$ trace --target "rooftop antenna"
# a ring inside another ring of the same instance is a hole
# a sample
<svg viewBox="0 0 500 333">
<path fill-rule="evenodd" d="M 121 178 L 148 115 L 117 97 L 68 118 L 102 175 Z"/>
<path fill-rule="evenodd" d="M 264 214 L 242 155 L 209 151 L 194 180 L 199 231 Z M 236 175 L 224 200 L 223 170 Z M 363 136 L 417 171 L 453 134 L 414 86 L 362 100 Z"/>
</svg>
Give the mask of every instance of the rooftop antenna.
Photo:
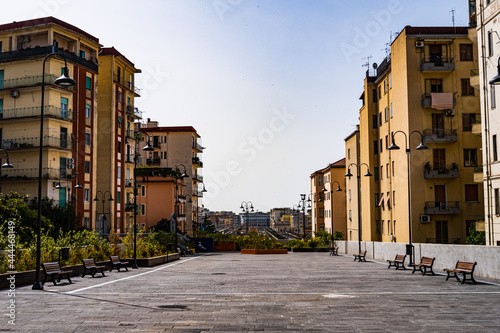
<svg viewBox="0 0 500 333">
<path fill-rule="evenodd" d="M 454 6 L 449 12 L 451 13 L 452 17 L 452 23 L 454 29 L 455 27 L 455 14 L 456 10 Z"/>
<path fill-rule="evenodd" d="M 369 76 L 370 63 L 370 59 L 374 56 L 370 55 L 364 58 L 361 59 L 364 61 L 366 62 L 361 66 L 363 67 L 367 67 L 367 76 Z"/>
</svg>

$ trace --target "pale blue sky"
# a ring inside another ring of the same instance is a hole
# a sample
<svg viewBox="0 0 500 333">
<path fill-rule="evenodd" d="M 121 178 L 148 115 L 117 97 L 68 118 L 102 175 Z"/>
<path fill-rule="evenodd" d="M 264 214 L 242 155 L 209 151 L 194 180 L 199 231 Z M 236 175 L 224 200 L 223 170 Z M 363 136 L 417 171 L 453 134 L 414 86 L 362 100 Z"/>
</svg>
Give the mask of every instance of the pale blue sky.
<svg viewBox="0 0 500 333">
<path fill-rule="evenodd" d="M 238 210 L 241 201 L 252 201 L 257 210 L 266 211 L 273 207 L 293 206 L 300 200 L 300 193 L 310 193 L 309 174 L 344 156 L 344 138 L 353 131 L 357 122 L 365 69 L 361 58 L 372 55 L 371 63 L 383 61 L 391 32 L 401 31 L 404 26 L 452 26 L 451 8 L 456 8 L 455 24 L 462 27 L 468 24 L 467 1 L 445 0 L 434 1 L 382 0 L 339 1 L 331 0 L 155 0 L 130 1 L 23 0 L 1 5 L 0 24 L 46 16 L 54 16 L 76 26 L 97 37 L 104 46 L 114 46 L 144 72 L 136 77 L 136 85 L 143 89 L 141 98 L 136 99 L 136 105 L 145 112 L 145 117 L 159 121 L 162 126 L 190 125 L 196 128 L 205 147 L 203 172 L 208 192 L 202 202 L 212 210 Z"/>
</svg>

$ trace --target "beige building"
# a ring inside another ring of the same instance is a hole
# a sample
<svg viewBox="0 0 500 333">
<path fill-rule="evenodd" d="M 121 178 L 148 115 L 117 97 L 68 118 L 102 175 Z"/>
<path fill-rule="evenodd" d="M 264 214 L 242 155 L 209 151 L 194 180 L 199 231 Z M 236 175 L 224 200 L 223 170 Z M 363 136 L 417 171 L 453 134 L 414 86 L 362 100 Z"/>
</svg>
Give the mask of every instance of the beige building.
<svg viewBox="0 0 500 333">
<path fill-rule="evenodd" d="M 203 163 L 200 156 L 204 149 L 201 144 L 201 137 L 193 127 L 189 126 L 167 127 L 159 127 L 158 122 L 148 119 L 146 123 L 141 125 L 140 131 L 143 138 L 139 145 L 141 152 L 140 164 L 155 167 L 178 169 L 182 172 L 186 172 L 188 177 L 184 179 L 184 193 L 187 199 L 191 199 L 191 203 L 188 203 L 185 208 L 186 219 L 178 220 L 178 228 L 183 232 L 193 235 L 193 230 L 200 227 L 200 221 L 197 220 L 197 212 L 202 211 L 200 204 L 204 189 L 202 171 Z M 149 137 L 150 143 L 155 149 L 149 152 L 142 152 L 142 148 L 147 144 L 147 137 Z"/>
<path fill-rule="evenodd" d="M 97 175 L 97 189 L 93 198 L 97 204 L 96 215 L 96 224 L 91 227 L 104 234 L 113 229 L 116 233 L 133 232 L 133 210 L 128 209 L 133 201 L 133 192 L 134 146 L 134 121 L 141 117 L 138 111 L 134 106 L 134 98 L 140 96 L 139 91 L 135 85 L 135 74 L 140 72 L 130 60 L 113 47 L 99 49 L 98 117 L 97 136 L 93 147 L 97 147 L 99 171 Z"/>
<path fill-rule="evenodd" d="M 470 84 L 470 72 L 478 66 L 477 48 L 469 37 L 467 27 L 414 27 L 406 26 L 392 43 L 390 56 L 378 66 L 374 75 L 366 75 L 360 115 L 358 167 L 351 168 L 352 177 L 348 182 L 348 190 L 361 189 L 361 239 L 399 242 L 464 243 L 470 227 L 483 212 L 483 185 L 474 181 L 474 169 L 478 164 L 478 156 L 481 150 L 481 139 L 472 132 L 472 125 L 479 116 L 479 97 Z M 364 163 L 370 168 L 373 177 L 365 177 L 366 169 Z M 345 142 L 352 148 L 356 145 L 353 137 Z M 427 150 L 416 150 L 421 142 L 427 146 Z M 388 149 L 395 143 L 402 149 L 396 150 Z"/>
<path fill-rule="evenodd" d="M 92 201 L 92 194 L 95 190 L 97 169 L 96 156 L 96 140 L 97 100 L 96 87 L 98 68 L 97 60 L 98 56 L 99 42 L 97 38 L 74 26 L 52 17 L 36 19 L 0 25 L 0 146 L 8 152 L 13 169 L 2 169 L 0 180 L 0 191 L 7 194 L 11 191 L 27 194 L 32 198 L 38 197 L 39 161 L 39 148 L 43 146 L 42 163 L 42 197 L 53 198 L 61 207 L 71 202 L 82 219 L 78 226 L 91 227 L 96 207 Z M 40 138 L 41 92 L 44 57 L 55 51 L 67 60 L 70 75 L 76 82 L 76 86 L 67 88 L 54 84 L 55 79 L 61 76 L 64 62 L 59 56 L 50 56 L 45 63 L 45 85 L 43 138 Z M 78 185 L 82 185 L 83 189 L 74 189 Z M 55 188 L 59 183 L 61 188 Z"/>
</svg>

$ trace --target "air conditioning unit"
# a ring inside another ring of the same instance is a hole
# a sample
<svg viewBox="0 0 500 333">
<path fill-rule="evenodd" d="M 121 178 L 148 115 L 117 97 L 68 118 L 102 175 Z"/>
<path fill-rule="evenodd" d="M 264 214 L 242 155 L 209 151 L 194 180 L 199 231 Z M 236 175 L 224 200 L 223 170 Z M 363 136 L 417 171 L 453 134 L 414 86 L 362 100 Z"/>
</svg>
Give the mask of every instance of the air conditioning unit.
<svg viewBox="0 0 500 333">
<path fill-rule="evenodd" d="M 431 219 L 429 215 L 421 215 L 420 218 L 420 222 L 423 223 L 430 223 Z"/>
<path fill-rule="evenodd" d="M 445 115 L 448 116 L 455 116 L 455 110 L 450 109 L 446 109 L 448 110 L 445 110 Z"/>
<path fill-rule="evenodd" d="M 422 41 L 416 41 L 415 46 L 418 48 L 423 48 L 424 46 L 424 42 Z"/>
<path fill-rule="evenodd" d="M 12 90 L 11 92 L 10 90 L 10 95 L 11 97 L 16 98 L 19 96 L 19 91 L 17 90 Z"/>
</svg>

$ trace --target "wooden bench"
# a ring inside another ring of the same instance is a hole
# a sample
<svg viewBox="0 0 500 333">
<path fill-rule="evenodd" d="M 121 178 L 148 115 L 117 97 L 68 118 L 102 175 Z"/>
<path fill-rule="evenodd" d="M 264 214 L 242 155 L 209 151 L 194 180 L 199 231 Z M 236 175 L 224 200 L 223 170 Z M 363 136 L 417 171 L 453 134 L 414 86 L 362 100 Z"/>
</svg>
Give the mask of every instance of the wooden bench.
<svg viewBox="0 0 500 333">
<path fill-rule="evenodd" d="M 354 254 L 354 261 L 359 260 L 361 263 L 361 261 L 366 262 L 365 255 L 366 257 L 366 250 L 364 251 L 362 251 L 358 254 Z"/>
<path fill-rule="evenodd" d="M 60 282 L 62 278 L 63 278 L 67 279 L 71 284 L 70 274 L 73 272 L 69 270 L 63 271 L 61 268 L 59 263 L 57 262 L 52 262 L 48 263 L 42 263 L 42 267 L 45 275 L 44 280 L 42 283 L 42 285 L 46 283 L 49 277 L 51 277 L 50 278 L 54 285 L 57 285 L 55 281 L 57 277 L 57 282 Z"/>
<path fill-rule="evenodd" d="M 82 262 L 83 262 L 84 272 L 82 275 L 83 278 L 87 273 L 88 272 L 93 276 L 91 277 L 95 277 L 95 274 L 99 271 L 101 272 L 103 276 L 105 276 L 104 272 L 105 266 L 97 266 L 94 259 L 83 259 Z"/>
<path fill-rule="evenodd" d="M 397 271 L 399 268 L 404 268 L 402 269 L 406 270 L 406 268 L 404 264 L 405 258 L 406 260 L 406 255 L 401 254 L 397 254 L 394 260 L 387 260 L 387 261 L 389 264 L 388 269 L 394 265 Z"/>
<path fill-rule="evenodd" d="M 338 256 L 338 249 L 340 248 L 336 247 L 333 247 L 330 251 L 329 255 L 332 256 Z"/>
<path fill-rule="evenodd" d="M 121 268 L 125 268 L 127 272 L 128 271 L 128 267 L 126 266 L 130 263 L 128 262 L 122 262 L 119 257 L 120 256 L 110 256 L 111 263 L 111 267 L 110 272 L 114 269 L 116 268 L 119 272 Z"/>
<path fill-rule="evenodd" d="M 409 265 L 413 267 L 412 275 L 413 274 L 414 274 L 417 269 L 424 275 L 427 273 L 427 269 L 429 269 L 429 272 L 433 275 L 435 275 L 432 268 L 435 260 L 435 257 L 427 257 L 423 256 L 420 263 L 419 264 L 413 263 Z"/>
<path fill-rule="evenodd" d="M 458 260 L 454 269 L 450 269 L 446 268 L 443 270 L 447 272 L 447 276 L 446 281 L 452 276 L 455 277 L 460 283 L 460 280 L 457 274 L 462 274 L 463 278 L 462 282 L 461 280 L 462 285 L 465 281 L 467 275 L 470 275 L 470 279 L 474 284 L 478 283 L 474 280 L 473 275 L 473 273 L 477 262 L 473 262 L 465 261 Z"/>
</svg>

